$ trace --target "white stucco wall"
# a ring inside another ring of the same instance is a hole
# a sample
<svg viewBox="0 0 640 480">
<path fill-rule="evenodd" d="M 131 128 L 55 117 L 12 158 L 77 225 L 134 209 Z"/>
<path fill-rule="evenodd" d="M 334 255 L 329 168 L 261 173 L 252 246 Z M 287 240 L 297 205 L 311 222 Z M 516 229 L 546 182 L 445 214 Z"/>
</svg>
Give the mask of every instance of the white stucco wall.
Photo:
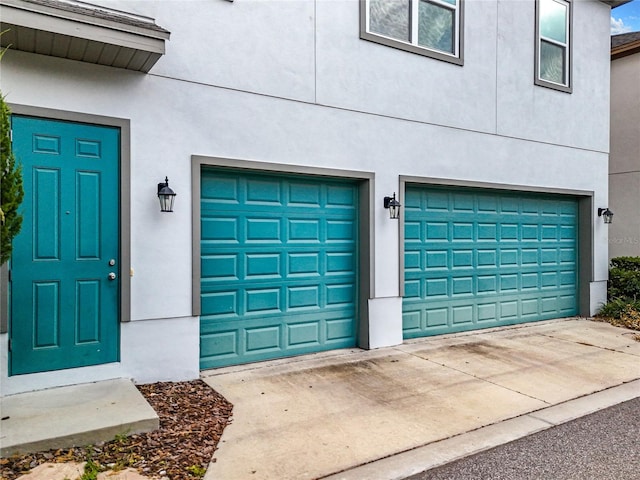
<svg viewBox="0 0 640 480">
<path fill-rule="evenodd" d="M 465 65 L 460 67 L 359 39 L 357 0 L 235 1 L 124 1 L 100 2 L 111 7 L 147 15 L 172 32 L 166 54 L 148 75 L 19 52 L 8 52 L 2 60 L 1 90 L 10 103 L 130 119 L 131 128 L 131 211 L 132 323 L 122 326 L 122 365 L 82 369 L 89 376 L 125 374 L 141 381 L 197 376 L 198 320 L 191 316 L 191 154 L 296 165 L 375 172 L 374 234 L 375 289 L 369 301 L 371 348 L 402 341 L 399 288 L 399 228 L 382 207 L 382 197 L 399 191 L 399 175 L 587 191 L 594 191 L 595 206 L 607 204 L 609 7 L 594 1 L 575 2 L 574 65 L 574 93 L 568 94 L 533 86 L 534 3 L 527 1 L 467 1 L 465 28 Z M 607 275 L 607 229 L 599 222 L 594 223 L 594 281 L 604 281 Z M 174 214 L 159 213 L 155 185 L 167 175 L 177 195 Z M 76 378 L 71 371 L 40 374 L 41 384 Z M 190 351 L 175 364 L 162 356 Z M 17 391 L 24 382 L 8 378 L 2 370 Z M 591 297 L 592 305 L 604 300 Z"/>
<path fill-rule="evenodd" d="M 179 381 L 199 378 L 199 321 L 197 317 L 189 317 L 122 323 L 120 327 L 121 342 L 120 351 L 120 361 L 102 365 L 14 376 L 8 376 L 7 334 L 0 334 L 0 387 L 0 395 L 9 395 L 21 392 L 117 378 L 130 378 L 138 383 L 147 383 L 159 381 Z"/>
</svg>

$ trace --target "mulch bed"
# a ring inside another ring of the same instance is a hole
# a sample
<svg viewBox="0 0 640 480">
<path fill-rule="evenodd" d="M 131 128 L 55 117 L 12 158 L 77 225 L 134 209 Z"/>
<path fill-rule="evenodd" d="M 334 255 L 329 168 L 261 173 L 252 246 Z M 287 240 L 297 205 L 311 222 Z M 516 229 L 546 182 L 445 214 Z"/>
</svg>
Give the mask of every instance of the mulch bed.
<svg viewBox="0 0 640 480">
<path fill-rule="evenodd" d="M 166 382 L 137 386 L 140 391 L 155 410 L 160 418 L 160 429 L 149 433 L 118 437 L 114 440 L 99 445 L 42 452 L 0 459 L 1 479 L 13 480 L 40 464 L 47 462 L 84 461 L 90 459 L 104 468 L 108 467 L 115 470 L 130 467 L 136 468 L 145 475 L 155 478 L 167 478 L 171 480 L 194 479 L 202 476 L 212 458 L 224 429 L 231 422 L 232 408 L 230 403 L 201 380 L 186 382 Z"/>
</svg>

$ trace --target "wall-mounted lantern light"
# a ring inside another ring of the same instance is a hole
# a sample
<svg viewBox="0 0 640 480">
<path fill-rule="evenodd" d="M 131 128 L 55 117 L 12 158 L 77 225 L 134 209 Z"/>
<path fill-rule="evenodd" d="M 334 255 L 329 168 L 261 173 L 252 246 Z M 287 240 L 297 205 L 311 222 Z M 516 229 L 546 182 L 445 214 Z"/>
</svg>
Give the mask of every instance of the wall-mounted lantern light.
<svg viewBox="0 0 640 480">
<path fill-rule="evenodd" d="M 598 216 L 603 218 L 605 224 L 611 224 L 614 214 L 608 207 L 604 207 L 606 208 L 598 208 Z"/>
<path fill-rule="evenodd" d="M 165 177 L 165 181 L 158 184 L 158 196 L 161 208 L 161 212 L 173 212 L 173 206 L 176 193 L 169 187 L 168 182 L 168 177 Z"/>
<path fill-rule="evenodd" d="M 396 195 L 394 191 L 393 197 L 385 196 L 384 199 L 384 208 L 389 210 L 389 214 L 391 219 L 398 219 L 401 205 L 396 199 Z"/>
</svg>

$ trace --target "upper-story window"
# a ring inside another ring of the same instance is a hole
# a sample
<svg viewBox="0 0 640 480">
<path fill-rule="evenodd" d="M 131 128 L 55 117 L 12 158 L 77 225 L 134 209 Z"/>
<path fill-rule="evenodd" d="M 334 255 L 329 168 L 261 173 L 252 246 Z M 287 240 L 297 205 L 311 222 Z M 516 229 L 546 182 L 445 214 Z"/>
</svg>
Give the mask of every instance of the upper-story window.
<svg viewBox="0 0 640 480">
<path fill-rule="evenodd" d="M 463 64 L 462 47 L 462 20 L 463 0 L 361 0 L 361 38 L 386 45 L 461 65 Z"/>
<path fill-rule="evenodd" d="M 571 93 L 571 2 L 564 0 L 537 0 L 536 42 L 536 84 Z"/>
</svg>

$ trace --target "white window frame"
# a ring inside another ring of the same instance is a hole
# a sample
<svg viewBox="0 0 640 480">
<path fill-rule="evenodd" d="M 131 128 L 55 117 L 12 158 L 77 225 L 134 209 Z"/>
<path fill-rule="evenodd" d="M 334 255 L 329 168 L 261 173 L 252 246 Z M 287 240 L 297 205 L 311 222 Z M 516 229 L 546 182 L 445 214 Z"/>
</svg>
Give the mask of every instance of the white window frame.
<svg viewBox="0 0 640 480">
<path fill-rule="evenodd" d="M 536 37 L 535 60 L 535 74 L 534 83 L 537 85 L 561 91 L 568 93 L 572 93 L 572 31 L 573 33 L 572 24 L 573 6 L 571 0 L 550 0 L 567 7 L 567 15 L 565 20 L 566 24 L 567 39 L 566 43 L 542 36 L 541 31 L 541 16 L 540 0 L 536 0 Z M 565 56 L 564 60 L 565 65 L 564 80 L 562 84 L 541 78 L 541 69 L 542 41 L 564 48 Z"/>
<path fill-rule="evenodd" d="M 464 62 L 463 57 L 463 28 L 464 0 L 457 0 L 456 5 L 440 0 L 409 0 L 410 5 L 409 24 L 410 42 L 400 40 L 377 33 L 370 32 L 369 28 L 370 16 L 370 0 L 360 0 L 360 38 L 366 40 L 444 61 L 462 66 Z M 419 1 L 425 1 L 454 12 L 454 24 L 453 53 L 418 45 Z"/>
</svg>

